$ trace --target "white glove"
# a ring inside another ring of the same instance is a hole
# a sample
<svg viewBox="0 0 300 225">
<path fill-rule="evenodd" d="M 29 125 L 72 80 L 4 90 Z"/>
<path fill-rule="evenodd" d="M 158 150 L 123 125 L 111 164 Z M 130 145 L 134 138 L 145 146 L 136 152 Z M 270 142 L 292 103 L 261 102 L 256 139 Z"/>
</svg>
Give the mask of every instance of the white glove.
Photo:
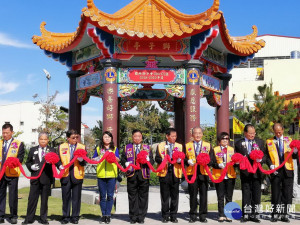
<svg viewBox="0 0 300 225">
<path fill-rule="evenodd" d="M 262 160 L 263 159 L 256 159 L 256 162 L 260 163 Z"/>
<path fill-rule="evenodd" d="M 190 160 L 189 158 L 188 163 L 190 166 L 194 166 L 194 162 L 191 158 Z"/>
<path fill-rule="evenodd" d="M 39 170 L 39 168 L 38 164 L 33 164 L 31 167 L 32 170 L 35 171 Z"/>
<path fill-rule="evenodd" d="M 270 168 L 271 170 L 275 169 L 275 165 L 271 165 Z M 277 175 L 279 173 L 276 171 L 275 170 L 274 175 Z"/>
<path fill-rule="evenodd" d="M 293 151 L 293 153 L 297 153 L 298 151 L 299 150 L 295 147 Z"/>
<path fill-rule="evenodd" d="M 150 161 L 150 159 L 148 155 L 146 157 L 147 162 L 148 161 Z"/>
<path fill-rule="evenodd" d="M 179 164 L 181 163 L 181 158 L 178 158 L 176 162 Z"/>
<path fill-rule="evenodd" d="M 82 157 L 78 157 L 77 159 L 80 163 L 81 161 L 82 163 L 83 159 Z"/>
<path fill-rule="evenodd" d="M 126 162 L 125 165 L 126 169 L 130 164 L 130 162 Z"/>
<path fill-rule="evenodd" d="M 64 168 L 63 164 L 62 166 L 61 164 L 59 167 L 59 170 L 63 170 Z"/>
<path fill-rule="evenodd" d="M 226 168 L 225 167 L 224 163 L 221 163 L 217 165 L 222 169 Z"/>
</svg>

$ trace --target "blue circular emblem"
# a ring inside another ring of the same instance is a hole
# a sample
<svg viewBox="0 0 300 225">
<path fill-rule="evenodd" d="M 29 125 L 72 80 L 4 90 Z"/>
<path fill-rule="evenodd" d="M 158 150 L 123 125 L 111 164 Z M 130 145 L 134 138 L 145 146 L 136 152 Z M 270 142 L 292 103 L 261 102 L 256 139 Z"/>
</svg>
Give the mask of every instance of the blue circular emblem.
<svg viewBox="0 0 300 225">
<path fill-rule="evenodd" d="M 235 202 L 230 202 L 226 204 L 224 208 L 224 213 L 227 218 L 238 220 L 242 217 L 242 211 L 239 205 Z"/>
</svg>

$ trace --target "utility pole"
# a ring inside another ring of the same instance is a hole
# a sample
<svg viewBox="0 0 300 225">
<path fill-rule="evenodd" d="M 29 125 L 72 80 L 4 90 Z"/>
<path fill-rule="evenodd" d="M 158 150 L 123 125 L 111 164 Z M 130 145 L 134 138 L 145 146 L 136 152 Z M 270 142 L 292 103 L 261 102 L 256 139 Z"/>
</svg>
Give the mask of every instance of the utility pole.
<svg viewBox="0 0 300 225">
<path fill-rule="evenodd" d="M 51 76 L 49 72 L 45 69 L 43 69 L 44 74 L 45 73 L 47 81 L 47 102 L 46 106 L 47 104 L 46 115 L 46 129 L 48 133 L 48 128 L 47 130 L 48 126 L 49 112 L 49 82 L 51 78 Z"/>
</svg>

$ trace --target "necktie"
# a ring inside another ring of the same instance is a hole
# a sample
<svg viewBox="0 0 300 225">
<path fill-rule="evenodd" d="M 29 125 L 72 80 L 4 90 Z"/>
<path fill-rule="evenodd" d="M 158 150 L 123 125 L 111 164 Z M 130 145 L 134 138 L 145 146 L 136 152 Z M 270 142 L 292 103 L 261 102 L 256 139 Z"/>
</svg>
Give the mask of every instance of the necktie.
<svg viewBox="0 0 300 225">
<path fill-rule="evenodd" d="M 173 144 L 169 144 L 169 154 L 170 158 L 172 158 L 173 148 Z"/>
<path fill-rule="evenodd" d="M 71 159 L 73 159 L 74 147 L 76 146 L 72 145 L 71 146 Z"/>
<path fill-rule="evenodd" d="M 280 157 L 282 157 L 284 153 L 283 144 L 282 143 L 282 139 L 279 139 L 279 145 Z"/>
<path fill-rule="evenodd" d="M 7 148 L 7 141 L 4 141 L 4 147 L 3 145 L 4 154 L 6 154 Z"/>
<path fill-rule="evenodd" d="M 139 145 L 136 145 L 136 150 L 135 148 L 136 154 L 136 156 L 139 152 Z"/>
<path fill-rule="evenodd" d="M 42 160 L 45 155 L 45 150 L 44 149 L 46 148 L 42 148 L 41 157 Z"/>
<path fill-rule="evenodd" d="M 196 148 L 196 156 L 198 156 L 199 155 L 200 147 L 199 143 L 197 141 Z"/>
<path fill-rule="evenodd" d="M 252 149 L 252 141 L 250 140 L 248 140 L 248 154 L 250 154 Z"/>
</svg>

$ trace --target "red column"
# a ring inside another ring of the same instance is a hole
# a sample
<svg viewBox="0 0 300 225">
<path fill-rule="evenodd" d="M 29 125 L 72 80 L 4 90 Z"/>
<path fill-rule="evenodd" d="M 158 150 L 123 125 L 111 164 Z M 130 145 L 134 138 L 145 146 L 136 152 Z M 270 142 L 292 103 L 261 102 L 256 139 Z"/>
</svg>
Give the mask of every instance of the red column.
<svg viewBox="0 0 300 225">
<path fill-rule="evenodd" d="M 77 103 L 76 81 L 76 78 L 79 77 L 85 73 L 82 71 L 68 71 L 67 74 L 70 80 L 69 87 L 69 129 L 73 129 L 77 131 L 80 135 L 81 133 L 81 116 L 82 108 L 81 103 Z"/>
<path fill-rule="evenodd" d="M 120 63 L 118 61 L 104 60 L 106 61 L 102 61 L 102 62 L 104 69 L 103 68 L 105 79 L 105 83 L 103 86 L 103 131 L 109 131 L 112 133 L 114 140 L 115 145 L 117 145 L 118 135 L 118 121 L 119 111 L 118 96 L 117 73 L 117 67 Z"/>
<path fill-rule="evenodd" d="M 229 82 L 232 76 L 233 75 L 229 74 L 225 73 L 227 74 L 219 74 L 215 76 L 217 77 L 223 81 L 223 85 L 222 102 L 221 106 L 218 106 L 217 109 L 217 115 L 216 113 L 217 121 L 217 134 L 221 133 L 222 132 L 226 132 L 230 134 L 229 117 Z"/>
<path fill-rule="evenodd" d="M 200 61 L 196 64 L 194 64 L 188 65 L 187 74 L 186 96 L 185 109 L 185 142 L 192 140 L 192 130 L 195 126 L 196 127 L 200 126 L 200 86 L 199 88 L 200 80 L 200 71 L 199 69 L 201 65 Z"/>
</svg>

